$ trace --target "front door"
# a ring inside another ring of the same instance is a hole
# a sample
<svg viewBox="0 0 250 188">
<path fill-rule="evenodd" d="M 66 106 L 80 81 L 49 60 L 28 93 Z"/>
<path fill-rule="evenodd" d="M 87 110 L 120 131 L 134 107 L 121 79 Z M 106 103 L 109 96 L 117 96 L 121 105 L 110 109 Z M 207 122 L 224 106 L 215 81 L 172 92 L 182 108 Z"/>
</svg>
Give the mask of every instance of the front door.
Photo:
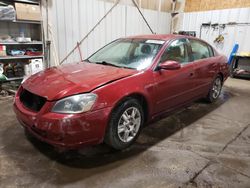
<svg viewBox="0 0 250 188">
<path fill-rule="evenodd" d="M 170 44 L 166 49 L 161 58 L 159 64 L 166 61 L 171 60 L 179 62 L 181 64 L 181 68 L 176 70 L 155 70 L 154 74 L 155 88 L 155 112 L 158 113 L 170 110 L 189 101 L 195 96 L 192 91 L 194 87 L 193 80 L 194 76 L 194 72 L 193 65 L 189 58 L 187 40 L 185 39 L 177 39 Z"/>
</svg>

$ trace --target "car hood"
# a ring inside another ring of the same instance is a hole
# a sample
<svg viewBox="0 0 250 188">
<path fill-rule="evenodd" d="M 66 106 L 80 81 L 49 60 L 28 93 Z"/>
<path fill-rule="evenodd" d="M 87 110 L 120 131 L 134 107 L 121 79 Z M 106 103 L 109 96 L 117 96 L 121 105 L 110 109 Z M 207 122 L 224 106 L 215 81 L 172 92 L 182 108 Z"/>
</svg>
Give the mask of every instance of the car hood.
<svg viewBox="0 0 250 188">
<path fill-rule="evenodd" d="M 56 100 L 68 96 L 80 93 L 90 92 L 96 88 L 106 84 L 129 76 L 135 74 L 137 70 L 121 68 L 84 62 L 73 64 L 67 64 L 62 66 L 49 68 L 30 77 L 23 83 L 22 87 L 35 94 L 44 97 L 48 100 Z"/>
</svg>

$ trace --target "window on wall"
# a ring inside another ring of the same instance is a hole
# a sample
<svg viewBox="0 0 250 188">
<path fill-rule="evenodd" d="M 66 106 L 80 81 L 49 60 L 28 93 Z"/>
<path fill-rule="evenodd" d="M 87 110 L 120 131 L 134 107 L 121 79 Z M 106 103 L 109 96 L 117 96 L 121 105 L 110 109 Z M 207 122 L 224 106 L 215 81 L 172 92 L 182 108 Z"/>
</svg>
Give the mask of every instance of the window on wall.
<svg viewBox="0 0 250 188">
<path fill-rule="evenodd" d="M 171 60 L 176 61 L 180 63 L 184 63 L 189 62 L 188 54 L 187 49 L 187 43 L 186 39 L 178 39 L 171 43 L 169 47 L 167 47 L 167 48 L 163 54 L 161 58 L 160 62 L 164 62 L 168 60 Z"/>
<path fill-rule="evenodd" d="M 191 56 L 193 60 L 197 60 L 202 59 L 209 58 L 213 52 L 210 51 L 207 45 L 207 44 L 204 43 L 200 41 L 196 40 L 190 40 L 191 52 Z"/>
</svg>

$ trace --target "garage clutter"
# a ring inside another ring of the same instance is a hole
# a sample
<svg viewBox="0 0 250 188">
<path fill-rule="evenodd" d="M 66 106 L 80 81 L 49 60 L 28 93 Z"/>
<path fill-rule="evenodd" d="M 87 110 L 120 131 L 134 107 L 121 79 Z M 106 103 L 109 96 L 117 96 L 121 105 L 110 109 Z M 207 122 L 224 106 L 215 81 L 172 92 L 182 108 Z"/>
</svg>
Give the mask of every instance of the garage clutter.
<svg viewBox="0 0 250 188">
<path fill-rule="evenodd" d="M 240 52 L 233 54 L 233 56 L 232 61 L 230 67 L 230 76 L 233 77 L 241 77 L 250 78 L 250 52 Z"/>
<path fill-rule="evenodd" d="M 39 5 L 28 4 L 24 3 L 14 3 L 14 6 L 10 4 L 8 4 L 2 1 L 0 1 L 0 20 L 6 20 L 13 21 L 17 19 L 18 20 L 26 20 L 39 21 L 41 20 L 41 16 L 40 9 Z M 15 9 L 14 7 L 15 5 Z"/>
<path fill-rule="evenodd" d="M 45 68 L 44 61 L 44 46 L 42 30 L 41 15 L 40 1 L 35 0 L 25 1 L 10 1 L 0 0 L 0 28 L 4 28 L 6 29 L 0 30 L 0 94 L 7 84 L 8 87 L 17 88 L 20 84 L 22 80 L 24 80 L 31 75 L 37 73 Z"/>
<path fill-rule="evenodd" d="M 5 81 L 9 79 L 9 78 L 24 77 L 28 77 L 44 69 L 43 60 L 41 59 L 31 59 L 33 60 L 29 60 L 29 63 L 24 65 L 22 62 L 13 63 L 3 64 L 5 63 L 0 63 L 0 81 Z"/>
</svg>

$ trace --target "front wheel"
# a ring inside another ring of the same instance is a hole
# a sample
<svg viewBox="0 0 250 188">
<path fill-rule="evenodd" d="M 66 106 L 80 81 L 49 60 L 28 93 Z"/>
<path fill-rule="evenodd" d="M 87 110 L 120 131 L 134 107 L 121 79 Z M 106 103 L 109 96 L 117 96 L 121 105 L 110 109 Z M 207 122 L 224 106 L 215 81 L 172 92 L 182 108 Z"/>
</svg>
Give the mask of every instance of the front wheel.
<svg viewBox="0 0 250 188">
<path fill-rule="evenodd" d="M 130 146 L 135 141 L 139 134 L 144 121 L 144 116 L 142 108 L 139 102 L 135 99 L 128 99 L 117 107 L 112 113 L 111 116 L 107 129 L 104 142 L 106 143 L 115 149 L 120 150 L 124 149 Z"/>
<path fill-rule="evenodd" d="M 207 101 L 211 103 L 217 100 L 218 99 L 221 92 L 222 86 L 222 80 L 220 76 L 217 76 L 214 80 L 212 84 L 212 87 L 210 89 L 206 99 L 207 99 Z"/>
</svg>

